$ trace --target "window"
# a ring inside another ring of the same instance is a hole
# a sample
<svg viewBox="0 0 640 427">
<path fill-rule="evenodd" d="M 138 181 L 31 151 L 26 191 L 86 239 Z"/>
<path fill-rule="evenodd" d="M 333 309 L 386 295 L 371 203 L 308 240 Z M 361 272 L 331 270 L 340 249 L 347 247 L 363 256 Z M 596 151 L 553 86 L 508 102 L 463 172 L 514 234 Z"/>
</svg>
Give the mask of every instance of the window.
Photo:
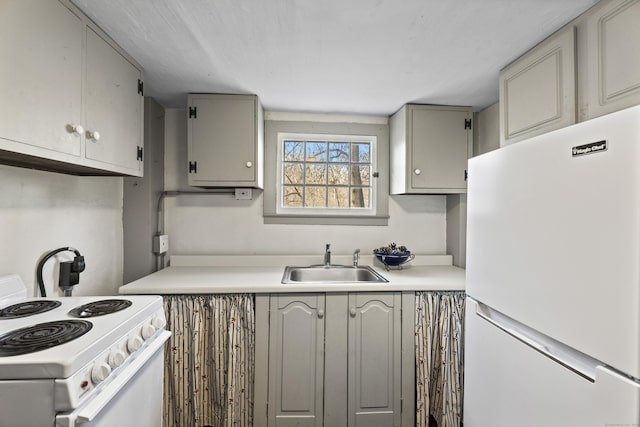
<svg viewBox="0 0 640 427">
<path fill-rule="evenodd" d="M 376 136 L 308 134 L 278 133 L 278 173 L 280 178 L 277 191 L 278 204 L 277 213 L 306 214 L 375 215 L 376 194 L 375 189 L 374 168 L 376 157 Z"/>
<path fill-rule="evenodd" d="M 384 226 L 388 224 L 389 192 L 389 130 L 388 117 L 279 112 L 265 113 L 264 130 L 264 175 L 263 216 L 265 224 L 344 225 L 361 225 Z"/>
</svg>

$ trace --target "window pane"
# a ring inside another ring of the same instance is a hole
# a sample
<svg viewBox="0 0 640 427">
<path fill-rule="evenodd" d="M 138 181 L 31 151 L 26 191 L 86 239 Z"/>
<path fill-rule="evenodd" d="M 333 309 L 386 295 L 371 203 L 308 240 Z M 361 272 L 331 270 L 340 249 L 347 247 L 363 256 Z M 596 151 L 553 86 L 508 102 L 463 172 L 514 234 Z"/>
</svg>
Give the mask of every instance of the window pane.
<svg viewBox="0 0 640 427">
<path fill-rule="evenodd" d="M 303 187 L 299 186 L 284 186 L 283 207 L 303 207 L 302 201 Z"/>
<path fill-rule="evenodd" d="M 283 184 L 304 184 L 304 173 L 303 164 L 292 163 L 284 163 L 284 169 Z"/>
<path fill-rule="evenodd" d="M 306 142 L 306 162 L 327 162 L 327 142 L 312 141 Z"/>
<path fill-rule="evenodd" d="M 351 146 L 351 162 L 356 163 L 370 163 L 371 159 L 370 152 L 370 143 L 352 143 Z"/>
<path fill-rule="evenodd" d="M 328 192 L 328 206 L 332 208 L 348 208 L 349 204 L 348 195 L 349 197 L 348 188 L 338 187 L 329 187 Z"/>
<path fill-rule="evenodd" d="M 349 185 L 349 169 L 347 165 L 334 165 L 332 164 L 328 166 L 328 181 L 330 185 Z"/>
<path fill-rule="evenodd" d="M 304 143 L 301 141 L 284 141 L 284 161 L 304 161 Z"/>
<path fill-rule="evenodd" d="M 369 188 L 351 188 L 351 207 L 364 208 L 370 208 L 370 198 L 369 200 L 370 195 Z"/>
<path fill-rule="evenodd" d="M 326 184 L 327 179 L 326 172 L 326 164 L 306 164 L 305 179 L 306 184 Z"/>
<path fill-rule="evenodd" d="M 326 187 L 306 187 L 305 198 L 304 207 L 326 207 Z"/>
<path fill-rule="evenodd" d="M 351 165 L 351 185 L 358 186 L 362 185 L 367 186 L 371 185 L 370 180 L 371 172 L 371 166 L 367 165 Z"/>
<path fill-rule="evenodd" d="M 349 162 L 349 153 L 350 143 L 329 143 L 329 162 Z"/>
</svg>

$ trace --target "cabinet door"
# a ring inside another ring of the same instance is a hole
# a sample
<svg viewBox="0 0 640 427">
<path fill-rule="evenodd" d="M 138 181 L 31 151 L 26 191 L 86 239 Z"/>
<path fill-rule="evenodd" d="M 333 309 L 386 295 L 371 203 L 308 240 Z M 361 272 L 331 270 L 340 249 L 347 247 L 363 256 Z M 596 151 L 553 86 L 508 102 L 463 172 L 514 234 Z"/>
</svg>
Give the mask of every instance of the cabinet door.
<svg viewBox="0 0 640 427">
<path fill-rule="evenodd" d="M 82 38 L 84 25 L 81 19 L 58 1 L 4 0 L 0 4 L 0 57 L 2 61 L 0 68 L 0 137 L 9 141 L 0 141 L 0 147 L 35 155 L 47 156 L 46 152 L 33 151 L 33 147 L 79 156 L 81 152 L 81 135 L 71 132 L 71 125 L 81 125 Z M 16 146 L 15 142 L 29 145 L 22 147 Z"/>
<path fill-rule="evenodd" d="M 588 119 L 635 105 L 640 104 L 640 0 L 619 1 L 602 2 L 603 6 L 590 16 L 587 21 L 588 45 L 588 84 L 587 89 L 588 107 Z"/>
<path fill-rule="evenodd" d="M 194 113 L 190 115 L 188 126 L 189 162 L 196 164 L 195 168 L 190 168 L 189 185 L 216 186 L 256 186 L 257 152 L 256 148 L 257 120 L 257 97 L 238 95 L 205 95 L 190 95 L 189 106 Z"/>
<path fill-rule="evenodd" d="M 324 294 L 304 294 L 298 295 L 271 295 L 270 304 L 269 374 L 269 392 L 268 425 L 280 427 L 319 427 L 323 425 L 323 385 L 324 363 Z"/>
<path fill-rule="evenodd" d="M 472 120 L 470 111 L 465 111 L 413 108 L 409 110 L 410 115 L 411 147 L 410 163 L 411 185 L 412 192 L 420 192 L 457 193 L 466 191 L 466 174 L 469 145 L 471 136 L 470 126 L 466 126 L 465 120 Z"/>
<path fill-rule="evenodd" d="M 399 293 L 358 293 L 349 295 L 349 308 L 348 391 L 348 414 L 350 427 L 379 427 L 400 426 L 401 420 L 401 298 Z"/>
<path fill-rule="evenodd" d="M 86 52 L 86 104 L 85 108 L 86 158 L 121 167 L 131 171 L 142 171 L 142 159 L 138 160 L 138 147 L 142 148 L 143 129 L 142 125 L 143 113 L 143 98 L 138 90 L 138 85 L 142 78 L 141 71 L 130 62 L 91 27 L 87 27 Z M 100 133 L 97 138 L 94 132 Z"/>
<path fill-rule="evenodd" d="M 499 81 L 501 146 L 573 124 L 576 120 L 575 27 L 569 27 L 543 42 L 501 71 Z"/>
</svg>

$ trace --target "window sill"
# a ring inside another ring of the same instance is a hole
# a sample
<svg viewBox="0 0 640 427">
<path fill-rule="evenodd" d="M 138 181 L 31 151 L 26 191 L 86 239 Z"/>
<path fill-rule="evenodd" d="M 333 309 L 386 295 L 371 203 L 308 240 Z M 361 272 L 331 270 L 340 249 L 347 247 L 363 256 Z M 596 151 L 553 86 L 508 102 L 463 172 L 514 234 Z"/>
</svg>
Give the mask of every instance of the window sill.
<svg viewBox="0 0 640 427">
<path fill-rule="evenodd" d="M 375 216 L 371 215 L 367 216 L 335 216 L 325 215 L 321 216 L 315 215 L 288 215 L 284 214 L 274 215 L 267 215 L 263 215 L 265 224 L 291 224 L 314 225 L 335 225 L 370 226 L 387 226 L 388 222 L 389 216 Z"/>
</svg>

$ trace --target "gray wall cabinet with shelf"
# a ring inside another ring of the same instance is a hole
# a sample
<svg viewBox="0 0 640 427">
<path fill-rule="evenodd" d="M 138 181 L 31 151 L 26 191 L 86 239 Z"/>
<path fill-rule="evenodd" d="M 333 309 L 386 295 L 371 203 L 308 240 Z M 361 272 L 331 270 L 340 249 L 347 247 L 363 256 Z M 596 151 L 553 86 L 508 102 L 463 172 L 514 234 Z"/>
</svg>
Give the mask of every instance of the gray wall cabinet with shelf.
<svg viewBox="0 0 640 427">
<path fill-rule="evenodd" d="M 67 0 L 51 1 L 34 1 L 6 0 L 0 6 L 0 25 L 3 35 L 0 39 L 0 56 L 11 59 L 13 66 L 0 68 L 0 92 L 4 95 L 0 107 L 0 162 L 70 173 L 97 175 L 108 174 L 142 176 L 143 130 L 144 103 L 142 89 L 142 68 L 102 31 Z"/>
<path fill-rule="evenodd" d="M 619 110 L 640 104 L 640 25 L 640 0 L 612 0 L 600 2 L 530 50 L 500 72 L 500 142 L 502 146 Z"/>
<path fill-rule="evenodd" d="M 413 426 L 415 401 L 414 293 L 388 292 L 371 293 L 316 293 L 256 295 L 256 354 L 269 354 L 266 361 L 256 360 L 254 425 L 274 427 L 287 426 L 370 426 Z"/>
<path fill-rule="evenodd" d="M 510 143 L 573 124 L 576 120 L 576 81 L 575 64 L 576 60 L 575 29 L 571 25 L 543 42 L 501 71 L 499 79 L 501 144 Z"/>
<path fill-rule="evenodd" d="M 589 13 L 586 19 L 586 26 L 588 53 L 587 75 L 585 89 L 587 93 L 588 110 L 588 119 L 639 104 L 640 103 L 640 0 L 619 0 L 599 3 L 594 10 Z"/>
<path fill-rule="evenodd" d="M 469 107 L 459 107 L 407 104 L 392 116 L 390 120 L 390 157 L 391 171 L 390 194 L 447 194 L 466 193 L 467 161 L 472 151 L 472 113 Z"/>
<path fill-rule="evenodd" d="M 263 167 L 264 127 L 263 110 L 256 95 L 189 94 L 188 99 L 188 182 L 190 186 L 207 187 L 222 187 L 235 188 L 242 187 L 263 188 Z"/>
</svg>

